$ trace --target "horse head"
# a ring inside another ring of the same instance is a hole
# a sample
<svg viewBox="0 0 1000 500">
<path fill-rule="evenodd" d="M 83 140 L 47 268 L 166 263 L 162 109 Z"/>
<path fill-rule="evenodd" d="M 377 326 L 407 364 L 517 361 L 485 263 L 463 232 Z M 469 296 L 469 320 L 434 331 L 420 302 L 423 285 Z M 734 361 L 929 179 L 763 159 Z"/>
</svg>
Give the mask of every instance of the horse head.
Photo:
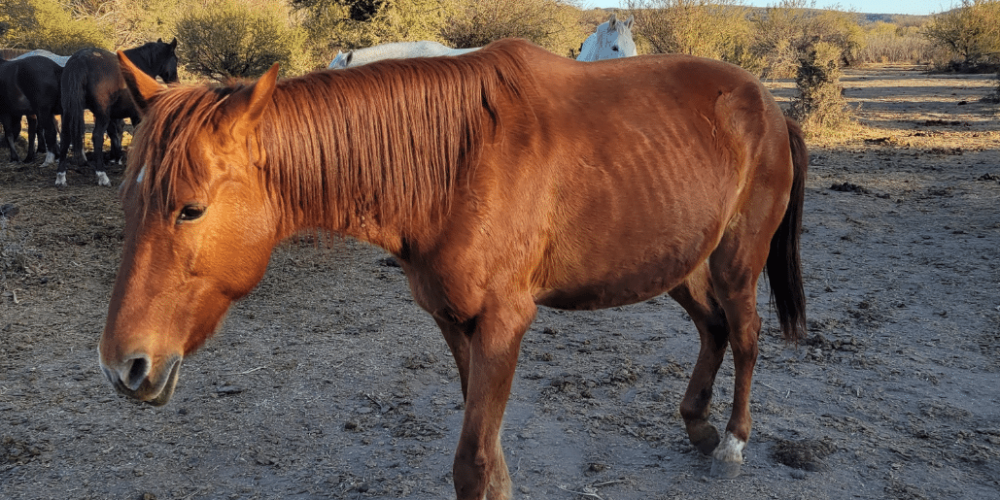
<svg viewBox="0 0 1000 500">
<path fill-rule="evenodd" d="M 615 14 L 611 14 L 608 21 L 598 26 L 595 32 L 586 39 L 581 46 L 577 61 L 593 61 L 635 56 L 637 52 L 631 30 L 634 23 L 634 16 L 630 16 L 626 21 L 619 21 Z"/>
<path fill-rule="evenodd" d="M 350 64 L 353 58 L 353 50 L 346 53 L 338 50 L 338 53 L 328 66 L 328 69 L 343 69 L 349 67 Z"/>
<path fill-rule="evenodd" d="M 182 360 L 214 333 L 232 302 L 250 292 L 263 275 L 276 241 L 273 204 L 263 189 L 258 165 L 263 155 L 253 139 L 276 86 L 277 64 L 256 83 L 221 89 L 194 86 L 164 87 L 119 52 L 118 57 L 126 84 L 145 117 L 131 148 L 121 196 L 126 216 L 122 263 L 113 288 L 106 324 L 99 346 L 100 364 L 108 380 L 121 394 L 157 405 L 165 404 L 173 394 Z M 197 106 L 180 106 L 172 93 L 186 93 L 199 102 Z"/>
<path fill-rule="evenodd" d="M 178 76 L 177 67 L 178 63 L 176 53 L 177 43 L 177 39 L 175 38 L 168 44 L 159 39 L 157 41 L 158 56 L 155 58 L 159 63 L 159 67 L 156 71 L 155 75 L 163 79 L 164 82 L 169 83 L 177 82 L 179 80 Z"/>
</svg>

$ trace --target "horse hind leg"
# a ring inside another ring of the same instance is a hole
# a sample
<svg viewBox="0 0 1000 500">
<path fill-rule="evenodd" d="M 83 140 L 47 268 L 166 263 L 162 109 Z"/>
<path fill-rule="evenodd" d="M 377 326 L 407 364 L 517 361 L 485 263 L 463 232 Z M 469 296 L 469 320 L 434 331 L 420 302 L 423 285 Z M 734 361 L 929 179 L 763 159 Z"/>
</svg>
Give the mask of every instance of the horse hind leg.
<svg viewBox="0 0 1000 500">
<path fill-rule="evenodd" d="M 753 374 L 758 356 L 758 344 L 761 320 L 757 310 L 757 281 L 763 270 L 767 257 L 770 243 L 769 238 L 762 238 L 758 235 L 771 235 L 779 220 L 759 222 L 765 227 L 747 225 L 739 228 L 730 228 L 709 260 L 713 290 L 727 322 L 729 346 L 732 350 L 734 363 L 734 390 L 731 415 L 723 438 L 713 453 L 712 476 L 733 477 L 738 475 L 743 461 L 742 452 L 749 439 L 752 423 L 750 408 L 750 398 Z"/>
<path fill-rule="evenodd" d="M 37 115 L 32 114 L 26 116 L 28 124 L 28 140 L 26 154 L 24 161 L 25 163 L 29 163 L 33 161 L 36 153 L 36 137 L 38 134 L 38 128 L 39 124 Z"/>
<path fill-rule="evenodd" d="M 714 382 L 728 346 L 729 328 L 724 311 L 720 307 L 712 291 L 707 264 L 703 263 L 683 284 L 668 292 L 686 311 L 696 325 L 700 340 L 700 351 L 681 405 L 680 410 L 691 443 L 703 454 L 709 455 L 716 449 L 720 441 L 719 433 L 709 421 Z"/>
<path fill-rule="evenodd" d="M 46 156 L 44 161 L 41 167 L 46 167 L 54 163 L 56 158 L 55 154 L 57 150 L 55 120 L 51 112 L 39 113 L 39 126 L 42 138 L 39 141 L 39 152 L 44 152 Z"/>
<path fill-rule="evenodd" d="M 107 177 L 104 164 L 103 151 L 104 136 L 111 129 L 113 134 L 113 127 L 109 128 L 111 121 L 109 117 L 95 114 L 94 120 L 95 122 L 92 136 L 93 150 L 96 177 L 99 185 L 104 186 L 111 186 L 110 179 Z"/>
</svg>

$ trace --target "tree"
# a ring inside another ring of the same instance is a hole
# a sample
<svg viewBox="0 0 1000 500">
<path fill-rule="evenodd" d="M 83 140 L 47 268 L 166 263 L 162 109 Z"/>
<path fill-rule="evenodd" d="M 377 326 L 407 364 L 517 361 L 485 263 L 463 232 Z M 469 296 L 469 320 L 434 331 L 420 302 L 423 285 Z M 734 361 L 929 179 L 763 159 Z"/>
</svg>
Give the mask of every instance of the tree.
<svg viewBox="0 0 1000 500">
<path fill-rule="evenodd" d="M 923 34 L 935 44 L 946 48 L 953 54 L 954 58 L 950 65 L 952 69 L 965 71 L 980 69 L 992 69 L 1000 60 L 1000 0 L 962 0 L 962 7 L 937 15 L 929 25 L 924 29 Z"/>
</svg>

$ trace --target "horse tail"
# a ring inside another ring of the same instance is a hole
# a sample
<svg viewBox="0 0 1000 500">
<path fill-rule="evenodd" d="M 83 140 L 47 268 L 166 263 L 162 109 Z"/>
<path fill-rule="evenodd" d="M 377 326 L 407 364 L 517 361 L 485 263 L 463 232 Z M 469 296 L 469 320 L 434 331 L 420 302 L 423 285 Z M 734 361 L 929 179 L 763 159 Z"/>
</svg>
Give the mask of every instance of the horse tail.
<svg viewBox="0 0 1000 500">
<path fill-rule="evenodd" d="M 788 205 L 783 218 L 770 243 L 770 250 L 766 264 L 767 275 L 771 291 L 771 298 L 776 307 L 784 338 L 790 342 L 796 342 L 805 335 L 806 329 L 805 296 L 802 277 L 800 255 L 800 236 L 802 223 L 805 183 L 809 157 L 801 128 L 794 120 L 786 119 L 794 172 Z"/>
<path fill-rule="evenodd" d="M 63 70 L 61 78 L 60 101 L 62 109 L 61 132 L 60 136 L 62 153 L 66 153 L 71 145 L 76 145 L 78 150 L 82 150 L 83 144 L 82 140 L 85 130 L 84 114 L 85 100 L 85 87 L 87 76 L 87 69 L 85 65 L 77 64 L 71 64 L 77 61 L 70 61 Z"/>
</svg>

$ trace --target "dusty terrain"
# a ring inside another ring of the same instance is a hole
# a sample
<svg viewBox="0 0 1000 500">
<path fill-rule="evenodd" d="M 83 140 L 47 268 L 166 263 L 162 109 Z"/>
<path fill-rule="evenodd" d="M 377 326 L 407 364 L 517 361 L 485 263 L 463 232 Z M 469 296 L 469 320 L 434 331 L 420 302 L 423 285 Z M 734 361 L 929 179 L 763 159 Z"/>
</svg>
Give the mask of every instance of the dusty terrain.
<svg viewBox="0 0 1000 500">
<path fill-rule="evenodd" d="M 741 477 L 733 480 L 708 480 L 709 462 L 687 443 L 677 408 L 697 352 L 697 335 L 681 309 L 666 297 L 627 307 L 584 314 L 543 309 L 524 342 L 503 436 L 516 494 L 521 499 L 682 499 L 686 498 L 813 499 L 996 499 L 1000 494 L 1000 138 L 995 105 L 978 102 L 992 84 L 987 76 L 930 76 L 906 67 L 851 72 L 844 78 L 847 99 L 860 107 L 861 129 L 843 141 L 812 139 L 803 249 L 810 332 L 798 347 L 782 344 L 762 286 L 761 310 L 765 323 L 752 403 L 755 424 Z M 91 172 L 70 172 L 68 189 L 53 188 L 54 169 L 0 162 L 0 205 L 12 203 L 21 210 L 0 233 L 0 499 L 366 498 L 454 498 L 449 470 L 461 420 L 461 394 L 448 349 L 430 318 L 409 299 L 404 275 L 378 249 L 340 240 L 327 249 L 305 242 L 289 243 L 274 254 L 268 274 L 255 292 L 233 308 L 223 329 L 200 353 L 186 360 L 175 399 L 159 409 L 118 397 L 98 372 L 96 347 L 119 257 L 122 215 L 115 190 L 95 186 Z M 717 384 L 714 413 L 719 426 L 728 415 L 733 370 L 728 358 Z M 792 92 L 790 82 L 771 83 L 784 101 Z"/>
</svg>

